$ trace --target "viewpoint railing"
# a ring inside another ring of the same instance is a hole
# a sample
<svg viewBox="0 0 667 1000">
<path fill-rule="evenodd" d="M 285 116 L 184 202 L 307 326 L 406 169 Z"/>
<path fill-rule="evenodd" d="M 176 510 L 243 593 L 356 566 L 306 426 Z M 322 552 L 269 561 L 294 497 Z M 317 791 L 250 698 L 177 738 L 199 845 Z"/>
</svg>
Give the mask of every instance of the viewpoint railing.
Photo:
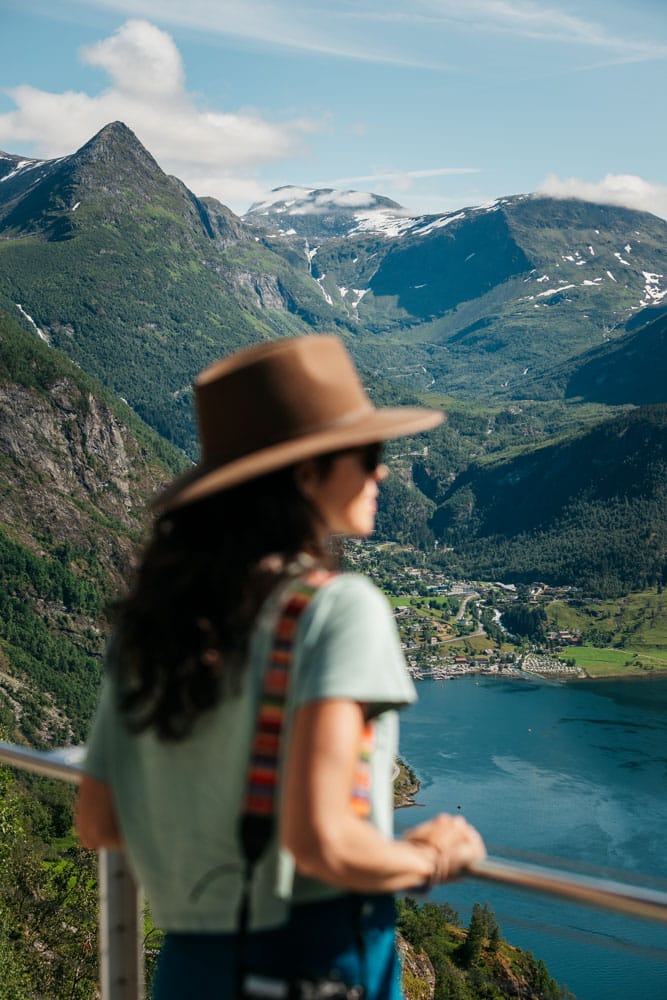
<svg viewBox="0 0 667 1000">
<path fill-rule="evenodd" d="M 99 925 L 100 983 L 102 1000 L 140 1000 L 143 996 L 143 962 L 141 940 L 141 915 L 140 894 L 122 851 L 98 851 L 99 879 Z M 578 904 L 609 910 L 634 917 L 667 923 L 667 892 L 635 886 L 610 879 L 584 877 L 533 864 L 519 864 L 495 858 L 488 858 L 470 866 L 468 877 L 495 882 L 538 893 L 553 895 Z M 82 748 L 47 751 L 40 751 L 0 742 L 0 762 L 39 775 L 76 784 L 81 780 Z"/>
</svg>

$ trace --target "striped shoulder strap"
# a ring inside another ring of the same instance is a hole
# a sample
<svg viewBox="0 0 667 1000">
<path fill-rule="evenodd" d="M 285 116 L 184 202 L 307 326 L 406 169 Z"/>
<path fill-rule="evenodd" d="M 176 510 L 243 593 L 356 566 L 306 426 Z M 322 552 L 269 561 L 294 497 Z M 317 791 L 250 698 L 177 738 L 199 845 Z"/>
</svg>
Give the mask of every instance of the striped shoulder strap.
<svg viewBox="0 0 667 1000">
<path fill-rule="evenodd" d="M 261 856 L 271 836 L 278 784 L 281 740 L 286 710 L 295 636 L 300 618 L 319 589 L 332 579 L 335 574 L 322 570 L 313 570 L 292 587 L 275 625 L 267 667 L 265 673 L 248 768 L 240 825 L 241 842 L 247 859 L 255 861 Z M 368 818 L 370 812 L 370 763 L 374 736 L 372 723 L 368 723 L 364 729 L 351 801 L 352 808 L 357 815 Z"/>
<path fill-rule="evenodd" d="M 318 590 L 330 580 L 335 574 L 321 570 L 314 570 L 292 587 L 288 598 L 280 613 L 275 626 L 267 667 L 264 676 L 246 783 L 243 812 L 251 815 L 270 816 L 274 811 L 274 803 L 278 780 L 278 770 L 282 731 L 286 708 L 294 641 L 299 620 Z"/>
</svg>

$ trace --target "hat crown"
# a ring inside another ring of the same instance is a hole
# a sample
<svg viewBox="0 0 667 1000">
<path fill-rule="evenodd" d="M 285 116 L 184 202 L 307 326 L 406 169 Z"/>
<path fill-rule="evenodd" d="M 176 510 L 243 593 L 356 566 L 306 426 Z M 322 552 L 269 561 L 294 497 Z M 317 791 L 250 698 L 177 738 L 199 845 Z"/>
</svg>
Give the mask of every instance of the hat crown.
<svg viewBox="0 0 667 1000">
<path fill-rule="evenodd" d="M 374 407 L 364 390 L 354 364 L 340 338 L 332 335 L 312 335 L 278 340 L 247 348 L 207 368 L 194 383 L 201 453 L 200 463 L 173 481 L 153 500 L 153 507 L 163 513 L 266 474 L 316 456 L 418 432 L 436 426 L 443 418 L 441 412 L 420 407 Z"/>
<path fill-rule="evenodd" d="M 280 340 L 249 348 L 206 369 L 194 383 L 203 464 L 207 465 L 227 463 L 285 442 L 345 425 L 373 409 L 349 356 L 342 343 L 335 336 L 310 336 Z"/>
</svg>

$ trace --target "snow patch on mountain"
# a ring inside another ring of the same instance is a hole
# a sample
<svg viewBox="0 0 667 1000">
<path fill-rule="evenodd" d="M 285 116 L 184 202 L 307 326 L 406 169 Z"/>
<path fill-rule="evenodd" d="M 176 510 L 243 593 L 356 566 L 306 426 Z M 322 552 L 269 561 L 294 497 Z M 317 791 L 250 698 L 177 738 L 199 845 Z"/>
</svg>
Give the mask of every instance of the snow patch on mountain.
<svg viewBox="0 0 667 1000">
<path fill-rule="evenodd" d="M 571 289 L 577 286 L 574 284 L 566 284 L 557 288 L 551 289 L 546 290 L 538 293 L 536 297 L 539 298 L 545 298 L 566 290 Z"/>
<path fill-rule="evenodd" d="M 50 341 L 48 337 L 44 332 L 37 324 L 31 315 L 30 316 L 20 303 L 16 303 L 17 308 L 21 314 L 34 328 L 38 335 L 45 343 L 50 344 Z"/>
<path fill-rule="evenodd" d="M 667 295 L 667 289 L 661 289 L 660 284 L 665 275 L 655 273 L 642 272 L 645 281 L 644 296 L 640 305 L 645 306 L 659 302 Z"/>
<path fill-rule="evenodd" d="M 43 165 L 47 161 L 35 160 L 20 160 L 15 163 L 14 169 L 5 175 L 0 179 L 0 183 L 3 183 L 15 177 L 19 174 Z M 13 160 L 13 157 L 3 156 L 2 159 Z"/>
<path fill-rule="evenodd" d="M 322 284 L 326 276 L 325 273 L 319 277 L 315 279 L 320 288 L 325 299 L 327 303 L 331 306 L 333 306 L 333 300 Z"/>
<path fill-rule="evenodd" d="M 462 211 L 457 213 L 437 218 L 433 221 L 429 221 L 426 225 L 418 225 L 414 227 L 413 234 L 421 236 L 426 235 L 437 229 L 446 227 L 453 222 L 466 218 L 466 213 Z"/>
</svg>

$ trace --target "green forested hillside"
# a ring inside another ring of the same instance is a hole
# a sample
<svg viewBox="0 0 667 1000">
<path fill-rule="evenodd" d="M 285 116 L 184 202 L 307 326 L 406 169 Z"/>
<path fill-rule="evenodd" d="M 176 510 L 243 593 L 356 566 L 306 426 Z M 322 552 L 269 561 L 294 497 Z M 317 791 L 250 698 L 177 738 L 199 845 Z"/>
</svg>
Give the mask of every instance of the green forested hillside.
<svg viewBox="0 0 667 1000">
<path fill-rule="evenodd" d="M 117 122 L 105 128 L 75 155 L 57 162 L 43 182 L 0 207 L 0 305 L 17 318 L 29 316 L 44 337 L 112 391 L 127 400 L 139 415 L 162 435 L 195 456 L 196 448 L 189 388 L 196 374 L 212 360 L 246 344 L 277 335 L 301 333 L 335 316 L 307 270 L 305 256 L 298 264 L 272 252 L 222 206 L 212 200 L 200 201 L 178 181 L 166 175 L 126 127 Z"/>
<path fill-rule="evenodd" d="M 5 767 L 0 769 L 0 965 L 0 996 L 6 1000 L 92 1000 L 98 994 L 97 925 L 97 885 L 95 855 L 77 848 L 71 833 L 73 790 L 63 784 L 18 774 Z M 7 739 L 5 712 L 0 706 L 0 739 Z"/>
<path fill-rule="evenodd" d="M 600 424 L 592 430 L 528 452 L 510 460 L 472 466 L 457 478 L 435 513 L 432 524 L 436 536 L 455 547 L 449 561 L 462 572 L 480 578 L 572 584 L 599 595 L 613 595 L 664 581 L 667 562 L 667 405 L 638 408 Z"/>
<path fill-rule="evenodd" d="M 664 402 L 667 395 L 665 372 L 667 372 L 667 315 L 663 314 L 649 323 L 619 339 L 580 358 L 568 379 L 565 390 L 566 396 L 615 405 L 624 403 L 645 404 Z"/>
<path fill-rule="evenodd" d="M 505 998 L 524 998 L 532 1000 L 574 1000 L 574 995 L 551 978 L 543 961 L 536 960 L 531 953 L 514 948 L 502 939 L 499 926 L 491 909 L 485 904 L 475 903 L 468 927 L 463 930 L 457 913 L 448 904 L 424 903 L 421 907 L 411 898 L 399 900 L 398 913 L 398 926 L 401 934 L 411 947 L 415 956 L 426 955 L 434 974 L 434 1000 L 501 1000 Z M 405 963 L 404 986 L 407 1000 L 425 1000 L 429 995 L 422 976 L 411 971 L 415 959 L 408 956 Z"/>
</svg>

